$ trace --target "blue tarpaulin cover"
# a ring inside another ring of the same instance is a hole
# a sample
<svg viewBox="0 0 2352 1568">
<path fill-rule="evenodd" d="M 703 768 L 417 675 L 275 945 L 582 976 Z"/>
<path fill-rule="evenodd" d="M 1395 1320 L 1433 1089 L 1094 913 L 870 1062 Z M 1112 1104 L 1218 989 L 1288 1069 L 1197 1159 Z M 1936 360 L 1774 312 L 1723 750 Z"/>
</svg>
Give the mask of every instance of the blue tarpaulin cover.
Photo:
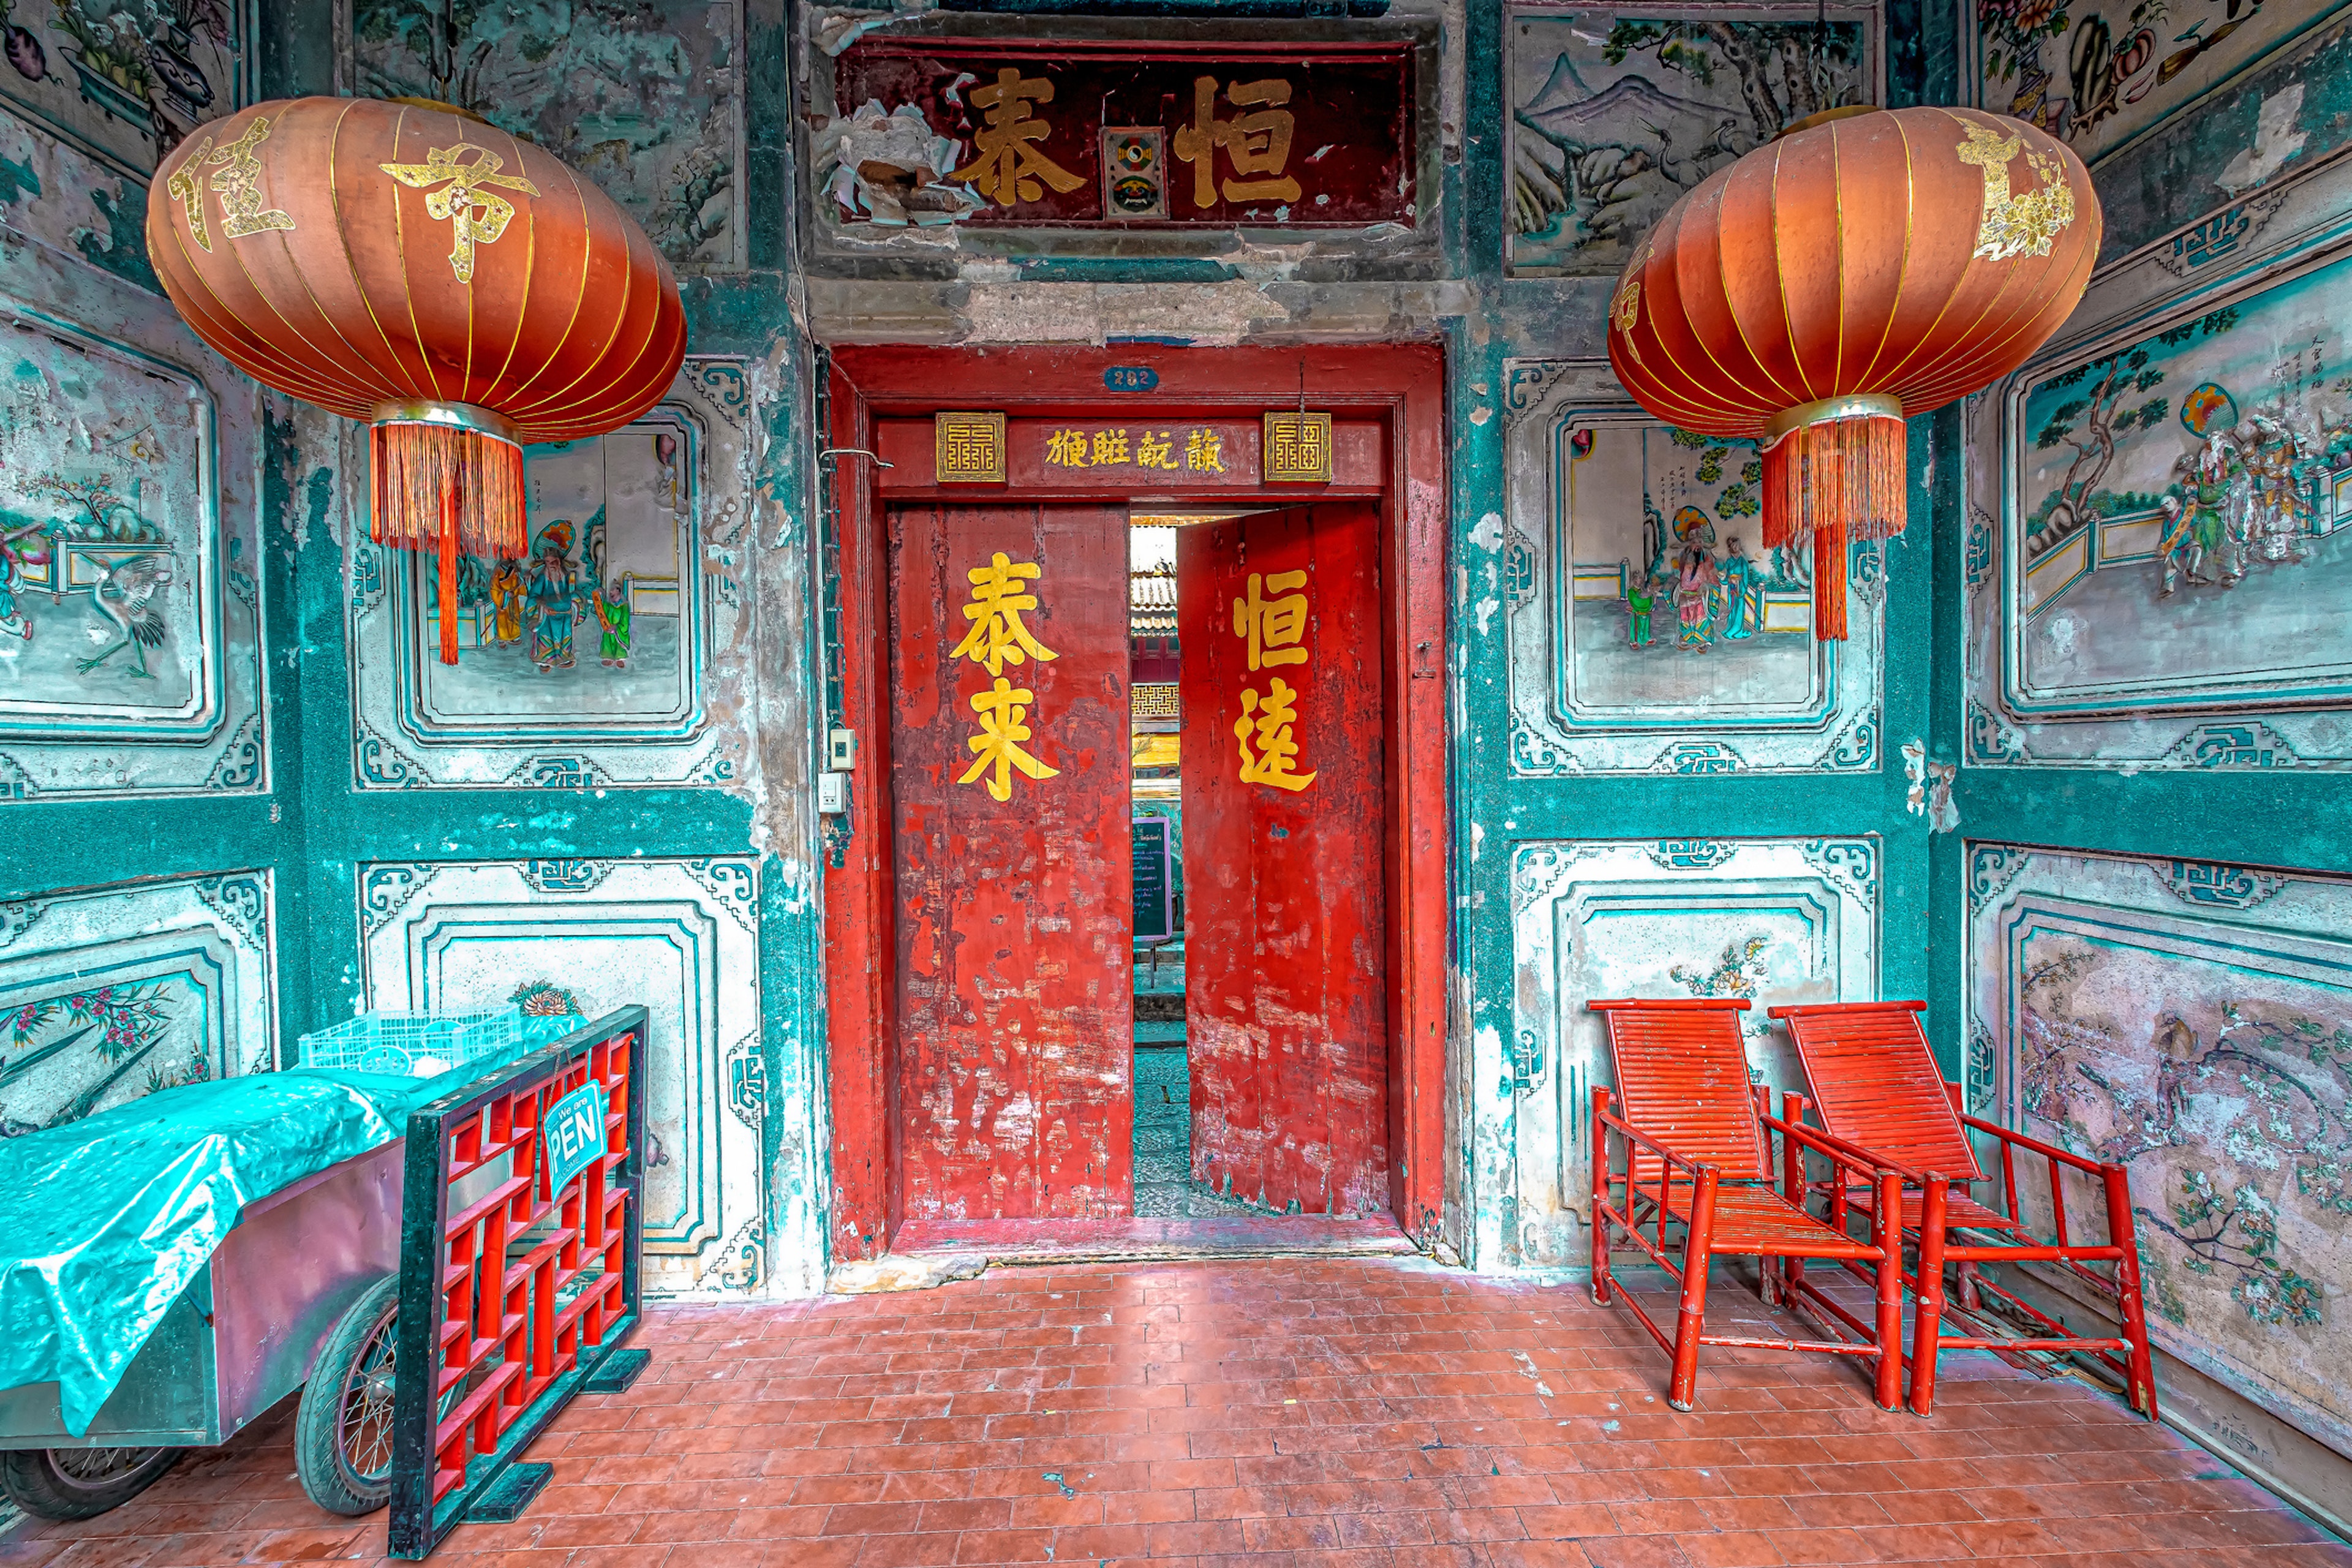
<svg viewBox="0 0 2352 1568">
<path fill-rule="evenodd" d="M 59 1128 L 0 1142 L 0 1389 L 55 1381 L 67 1430 L 81 1436 L 179 1293 L 200 1273 L 247 1205 L 339 1163 L 404 1137 L 410 1110 L 454 1086 L 446 1081 L 299 1068 L 169 1089 Z"/>
</svg>

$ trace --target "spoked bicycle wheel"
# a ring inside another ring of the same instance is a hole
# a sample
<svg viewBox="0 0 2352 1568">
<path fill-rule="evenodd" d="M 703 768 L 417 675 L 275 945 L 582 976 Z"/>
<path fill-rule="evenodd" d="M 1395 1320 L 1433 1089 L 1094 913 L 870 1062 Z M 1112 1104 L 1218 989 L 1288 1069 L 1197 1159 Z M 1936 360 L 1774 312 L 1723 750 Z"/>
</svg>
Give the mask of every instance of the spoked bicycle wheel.
<svg viewBox="0 0 2352 1568">
<path fill-rule="evenodd" d="M 84 1520 L 102 1514 L 141 1494 L 174 1463 L 180 1452 L 173 1447 L 103 1447 L 16 1450 L 0 1454 L 0 1491 L 26 1512 L 51 1521 Z"/>
<path fill-rule="evenodd" d="M 345 1313 L 320 1355 L 300 1399 L 297 1429 L 297 1471 L 306 1493 L 321 1508 L 348 1517 L 367 1514 L 387 1504 L 391 1489 L 399 1281 L 395 1275 L 378 1282 Z"/>
</svg>

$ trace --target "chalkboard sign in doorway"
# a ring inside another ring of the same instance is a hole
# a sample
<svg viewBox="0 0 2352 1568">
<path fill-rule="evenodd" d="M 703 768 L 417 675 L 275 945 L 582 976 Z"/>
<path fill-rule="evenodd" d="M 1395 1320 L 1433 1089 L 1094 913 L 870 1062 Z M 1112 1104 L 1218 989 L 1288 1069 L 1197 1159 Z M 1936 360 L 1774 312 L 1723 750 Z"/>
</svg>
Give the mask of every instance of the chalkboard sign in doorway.
<svg viewBox="0 0 2352 1568">
<path fill-rule="evenodd" d="M 1133 937 L 1139 942 L 1174 936 L 1171 870 L 1170 821 L 1160 817 L 1136 817 L 1132 819 L 1133 869 Z"/>
</svg>

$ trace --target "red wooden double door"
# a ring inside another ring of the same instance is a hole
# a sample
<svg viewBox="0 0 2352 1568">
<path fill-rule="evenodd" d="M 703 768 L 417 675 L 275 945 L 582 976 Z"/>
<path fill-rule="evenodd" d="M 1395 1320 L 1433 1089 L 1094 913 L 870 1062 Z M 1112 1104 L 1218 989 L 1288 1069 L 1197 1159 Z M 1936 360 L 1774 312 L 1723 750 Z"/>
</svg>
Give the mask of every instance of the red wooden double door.
<svg viewBox="0 0 2352 1568">
<path fill-rule="evenodd" d="M 1133 1212 L 1129 528 L 1123 505 L 922 503 L 893 507 L 889 518 L 899 1189 L 906 1218 L 1115 1217 Z M 1385 916 L 1384 668 L 1377 502 L 1346 501 L 1292 508 L 1180 529 L 1178 554 L 1186 996 L 1193 1178 L 1272 1212 L 1365 1215 L 1391 1208 L 1387 1097 L 1391 938 Z"/>
</svg>

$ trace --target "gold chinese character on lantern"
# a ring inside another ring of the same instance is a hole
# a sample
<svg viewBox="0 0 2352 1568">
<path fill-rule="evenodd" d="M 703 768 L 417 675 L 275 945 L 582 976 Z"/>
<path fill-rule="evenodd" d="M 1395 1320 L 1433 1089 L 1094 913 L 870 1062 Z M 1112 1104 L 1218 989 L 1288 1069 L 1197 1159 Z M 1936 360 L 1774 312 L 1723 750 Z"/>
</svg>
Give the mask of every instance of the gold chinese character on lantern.
<svg viewBox="0 0 2352 1568">
<path fill-rule="evenodd" d="M 973 90 L 971 102 L 986 113 L 983 126 L 974 134 L 975 155 L 970 163 L 953 172 L 950 178 L 968 182 L 1000 207 L 1042 199 L 1046 186 L 1064 195 L 1076 189 L 1085 182 L 1055 162 L 1036 146 L 1050 137 L 1054 128 L 1049 121 L 1032 115 L 1031 105 L 1052 102 L 1055 91 L 1050 78 L 1025 79 L 1016 68 L 1001 68 L 993 84 Z"/>
<path fill-rule="evenodd" d="M 1297 201 L 1302 194 L 1298 182 L 1284 174 L 1294 133 L 1294 115 L 1281 107 L 1291 99 L 1291 83 L 1278 79 L 1228 83 L 1223 94 L 1234 105 L 1252 110 L 1220 121 L 1216 114 L 1219 84 L 1215 77 L 1196 78 L 1192 123 L 1176 131 L 1172 144 L 1177 158 L 1193 165 L 1193 205 L 1203 209 L 1217 205 L 1220 189 L 1226 202 Z M 1218 180 L 1215 155 L 1222 147 L 1236 176 Z"/>
<path fill-rule="evenodd" d="M 1278 677 L 1272 679 L 1265 696 L 1245 688 L 1241 695 L 1243 715 L 1233 727 L 1239 744 L 1241 782 L 1266 785 L 1293 793 L 1302 792 L 1316 779 L 1317 772 L 1297 772 L 1299 748 L 1294 731 L 1299 715 L 1295 702 L 1299 694 Z"/>
<path fill-rule="evenodd" d="M 1267 666 L 1304 664 L 1309 655 L 1303 645 L 1309 604 L 1303 591 L 1308 580 L 1304 570 L 1266 575 L 1253 573 L 1248 576 L 1246 597 L 1234 599 L 1234 633 L 1248 640 L 1248 668 L 1254 671 Z M 1265 589 L 1283 597 L 1264 597 Z"/>
<path fill-rule="evenodd" d="M 1003 412 L 939 412 L 935 416 L 935 477 L 938 483 L 1002 483 L 1006 481 L 1005 436 L 1006 417 Z"/>
<path fill-rule="evenodd" d="M 1269 482 L 1328 482 L 1332 477 L 1332 446 L 1331 416 L 1328 413 L 1267 413 L 1264 417 L 1265 437 L 1264 479 Z"/>
<path fill-rule="evenodd" d="M 1222 437 L 1214 429 L 1204 427 L 1194 427 L 1188 433 L 1183 467 L 1190 472 L 1224 472 L 1224 466 L 1222 460 Z"/>
<path fill-rule="evenodd" d="M 974 763 L 957 782 L 966 785 L 987 775 L 983 784 L 992 798 L 1003 803 L 1011 799 L 1011 775 L 1015 771 L 1039 781 L 1058 775 L 1058 770 L 1045 764 L 1020 743 L 1033 738 L 1033 731 L 1024 721 L 1035 695 L 1029 689 L 1013 687 L 1009 680 L 999 676 L 990 689 L 973 694 L 969 704 L 981 720 L 982 732 L 968 739 L 967 747 L 977 755 Z"/>
<path fill-rule="evenodd" d="M 1040 600 L 1024 585 L 1036 582 L 1042 572 L 1036 563 L 1013 563 L 1003 552 L 996 552 L 988 565 L 972 568 L 966 574 L 972 587 L 971 600 L 961 611 L 971 626 L 950 655 L 951 658 L 967 658 L 984 667 L 992 676 L 1001 675 L 1003 663 L 1018 665 L 1030 658 L 1047 663 L 1059 656 L 1041 644 L 1024 621 L 1023 612 L 1037 610 Z"/>
</svg>

